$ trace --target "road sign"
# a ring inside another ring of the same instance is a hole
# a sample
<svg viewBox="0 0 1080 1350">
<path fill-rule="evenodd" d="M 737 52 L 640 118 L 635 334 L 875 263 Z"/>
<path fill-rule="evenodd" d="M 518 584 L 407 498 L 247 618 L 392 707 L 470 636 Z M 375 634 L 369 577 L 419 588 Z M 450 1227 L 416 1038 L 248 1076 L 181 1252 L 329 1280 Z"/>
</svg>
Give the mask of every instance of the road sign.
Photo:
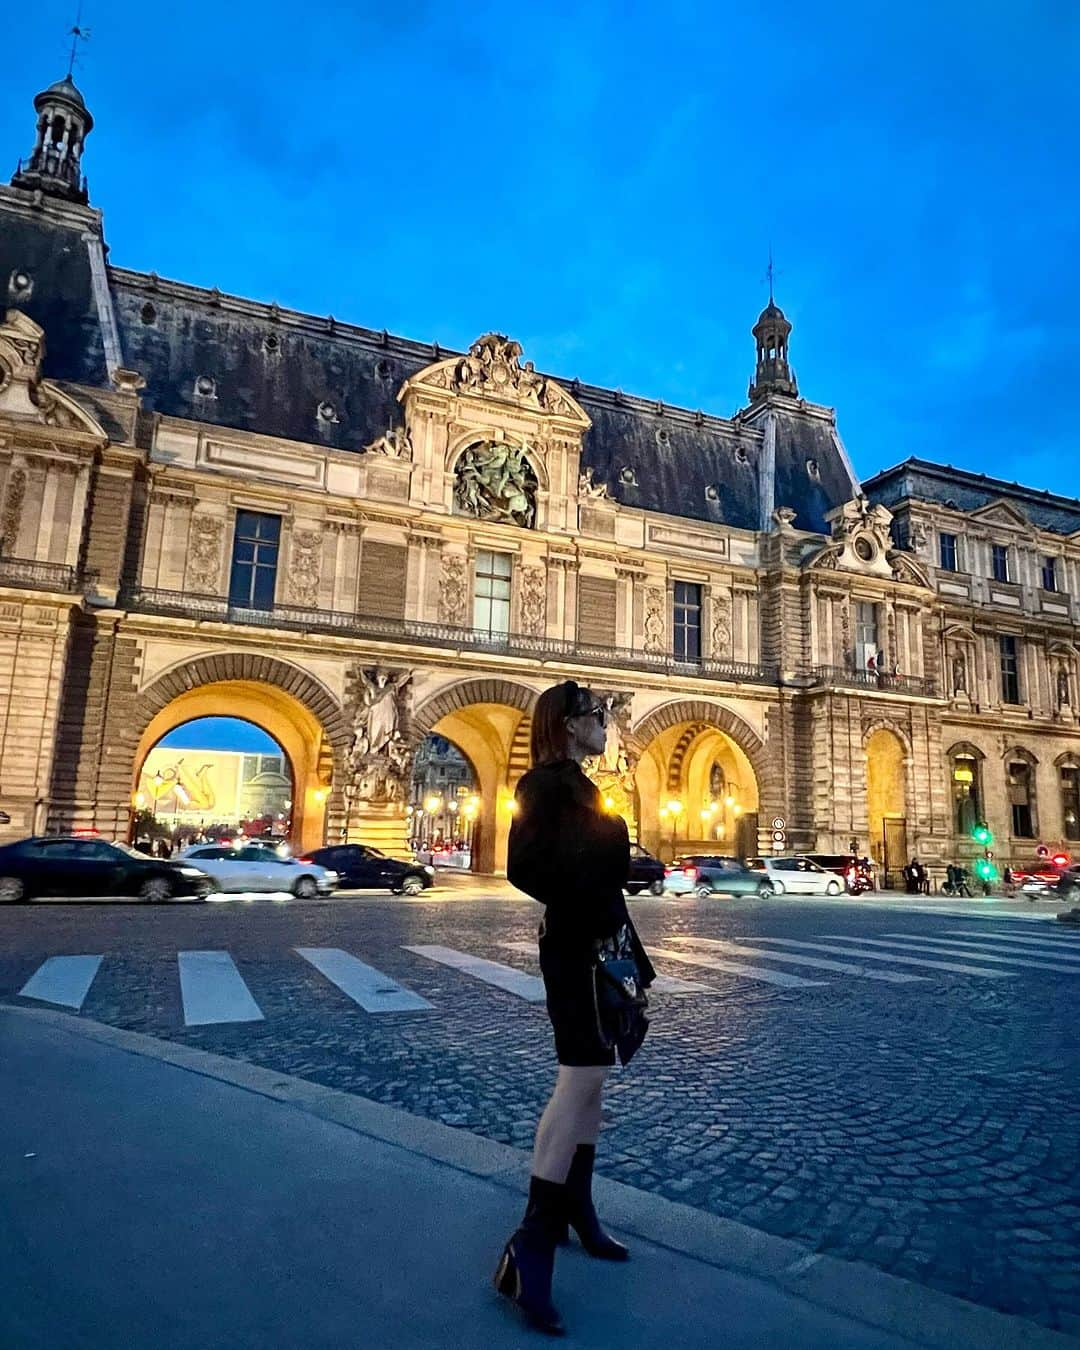
<svg viewBox="0 0 1080 1350">
<path fill-rule="evenodd" d="M 781 844 L 786 843 L 786 835 L 784 831 L 777 829 L 772 832 L 772 839 L 774 843 Z"/>
<path fill-rule="evenodd" d="M 1050 850 L 1045 844 L 1039 844 L 1036 850 L 1038 858 L 1043 859 L 1048 858 Z"/>
<path fill-rule="evenodd" d="M 778 816 L 773 818 L 771 825 L 773 830 L 780 831 L 784 830 L 786 826 L 786 819 L 782 817 Z"/>
</svg>

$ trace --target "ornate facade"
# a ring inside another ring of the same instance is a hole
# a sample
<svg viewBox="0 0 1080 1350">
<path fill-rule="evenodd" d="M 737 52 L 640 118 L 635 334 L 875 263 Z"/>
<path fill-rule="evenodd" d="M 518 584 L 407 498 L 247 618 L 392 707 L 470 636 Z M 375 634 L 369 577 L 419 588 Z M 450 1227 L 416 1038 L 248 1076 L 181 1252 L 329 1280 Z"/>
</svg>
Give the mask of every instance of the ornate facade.
<svg viewBox="0 0 1080 1350">
<path fill-rule="evenodd" d="M 756 367 L 746 408 L 725 419 L 543 375 L 510 338 L 489 332 L 462 353 L 116 268 L 107 262 L 101 213 L 87 203 L 80 156 L 91 123 L 79 92 L 66 80 L 39 96 L 38 141 L 30 162 L 0 194 L 0 279 L 7 310 L 0 328 L 0 811 L 0 837 L 79 826 L 125 836 L 144 758 L 167 730 L 203 714 L 248 717 L 277 739 L 292 765 L 294 830 L 303 847 L 350 837 L 397 849 L 405 842 L 412 758 L 426 735 L 445 735 L 471 762 L 479 800 L 476 861 L 485 870 L 501 865 L 515 781 L 527 764 L 530 712 L 541 689 L 569 676 L 593 687 L 612 709 L 607 749 L 592 770 L 611 809 L 624 812 L 644 844 L 662 850 L 847 849 L 941 859 L 972 854 L 967 823 L 987 817 L 1005 859 L 1080 836 L 1080 739 L 1074 618 L 1080 587 L 1080 504 L 912 460 L 859 486 L 837 432 L 834 411 L 800 397 L 787 350 L 791 327 L 772 300 L 755 325 Z"/>
</svg>

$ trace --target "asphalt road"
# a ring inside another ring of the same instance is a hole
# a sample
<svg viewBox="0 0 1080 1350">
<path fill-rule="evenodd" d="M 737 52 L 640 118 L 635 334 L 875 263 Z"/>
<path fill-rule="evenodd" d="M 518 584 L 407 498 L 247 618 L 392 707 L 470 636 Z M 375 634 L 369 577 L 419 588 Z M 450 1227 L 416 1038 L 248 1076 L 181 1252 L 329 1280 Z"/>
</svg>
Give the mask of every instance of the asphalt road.
<svg viewBox="0 0 1080 1350">
<path fill-rule="evenodd" d="M 1080 932 L 1051 923 L 985 917 L 976 905 L 956 913 L 791 899 L 768 902 L 683 899 L 632 901 L 640 933 L 670 985 L 655 996 L 649 1040 L 631 1067 L 613 1074 L 597 1169 L 606 1176 L 980 1303 L 1080 1335 L 1080 1057 L 1074 1014 L 1080 986 Z M 0 999 L 50 1007 L 66 997 L 73 1015 L 194 1045 L 375 1099 L 504 1142 L 526 1146 L 555 1074 L 550 1036 L 535 979 L 536 905 L 504 898 L 469 899 L 458 892 L 419 900 L 147 907 L 21 906 L 0 914 Z M 49 958 L 101 958 L 73 965 Z"/>
</svg>

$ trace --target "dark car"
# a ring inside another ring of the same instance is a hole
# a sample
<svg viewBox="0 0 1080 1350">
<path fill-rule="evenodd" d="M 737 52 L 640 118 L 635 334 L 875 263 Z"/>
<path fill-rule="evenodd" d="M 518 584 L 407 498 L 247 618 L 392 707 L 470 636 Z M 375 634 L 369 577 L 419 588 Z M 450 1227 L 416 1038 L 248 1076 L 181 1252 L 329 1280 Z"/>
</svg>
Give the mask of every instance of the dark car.
<svg viewBox="0 0 1080 1350">
<path fill-rule="evenodd" d="M 767 876 L 750 868 L 744 860 L 729 856 L 705 855 L 687 855 L 677 859 L 665 869 L 665 889 L 676 894 L 693 893 L 701 897 L 717 894 L 750 895 L 765 898 L 774 895 L 774 886 Z"/>
<path fill-rule="evenodd" d="M 850 854 L 831 855 L 821 854 L 807 854 L 803 855 L 823 869 L 834 873 L 843 879 L 849 892 L 872 890 L 876 889 L 873 866 L 868 859 L 854 857 Z"/>
<path fill-rule="evenodd" d="M 301 861 L 310 860 L 337 873 L 339 889 L 388 889 L 396 894 L 416 895 L 433 884 L 434 868 L 429 865 L 395 859 L 384 854 L 377 848 L 356 844 L 322 847 L 306 855 Z"/>
<path fill-rule="evenodd" d="M 657 896 L 662 895 L 664 891 L 665 868 L 663 863 L 638 844 L 630 844 L 630 867 L 626 890 L 632 895 L 636 895 L 646 890 Z"/>
<path fill-rule="evenodd" d="M 1080 905 L 1080 864 L 1073 864 L 1065 867 L 1056 881 L 1051 887 L 1064 902 L 1073 905 Z"/>
<path fill-rule="evenodd" d="M 215 888 L 209 876 L 191 863 L 149 857 L 126 845 L 94 837 L 72 836 L 44 836 L 25 839 L 0 848 L 0 904 L 48 896 L 68 896 L 84 898 L 109 898 L 136 897 L 149 902 L 159 902 L 178 896 L 206 897 Z"/>
</svg>

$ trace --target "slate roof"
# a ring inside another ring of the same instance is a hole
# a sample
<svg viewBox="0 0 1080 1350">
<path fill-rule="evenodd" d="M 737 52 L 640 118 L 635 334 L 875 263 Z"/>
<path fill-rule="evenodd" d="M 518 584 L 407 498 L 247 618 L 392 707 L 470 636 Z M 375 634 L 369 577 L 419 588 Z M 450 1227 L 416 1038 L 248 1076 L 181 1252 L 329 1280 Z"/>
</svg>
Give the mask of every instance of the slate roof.
<svg viewBox="0 0 1080 1350">
<path fill-rule="evenodd" d="M 1080 531 L 1080 499 L 1055 494 L 999 479 L 915 458 L 910 458 L 866 481 L 862 489 L 871 500 L 892 507 L 908 499 L 949 505 L 963 512 L 971 512 L 998 500 L 1005 500 L 1036 527 L 1046 531 L 1065 535 Z"/>
<path fill-rule="evenodd" d="M 396 395 L 404 380 L 453 351 L 314 316 L 304 315 L 110 266 L 109 285 L 125 365 L 145 377 L 144 407 L 163 414 L 346 451 L 358 451 L 402 419 Z M 796 508 L 796 527 L 826 533 L 825 511 L 853 496 L 855 489 L 830 422 L 788 400 L 778 403 L 774 492 L 763 491 L 764 457 L 761 419 L 719 419 L 554 376 L 588 412 L 593 424 L 585 439 L 582 462 L 616 499 L 631 507 L 755 530 L 762 527 L 763 502 Z M 34 276 L 33 297 L 23 307 L 46 331 L 46 374 L 52 378 L 108 387 L 86 253 L 77 230 L 56 224 L 47 210 L 34 219 L 10 218 L 4 203 L 11 190 L 0 194 L 0 283 L 18 268 Z M 318 417 L 320 403 L 333 407 L 331 420 Z M 210 393 L 199 392 L 200 376 L 214 382 Z M 810 476 L 806 461 L 817 461 L 819 477 Z"/>
</svg>

